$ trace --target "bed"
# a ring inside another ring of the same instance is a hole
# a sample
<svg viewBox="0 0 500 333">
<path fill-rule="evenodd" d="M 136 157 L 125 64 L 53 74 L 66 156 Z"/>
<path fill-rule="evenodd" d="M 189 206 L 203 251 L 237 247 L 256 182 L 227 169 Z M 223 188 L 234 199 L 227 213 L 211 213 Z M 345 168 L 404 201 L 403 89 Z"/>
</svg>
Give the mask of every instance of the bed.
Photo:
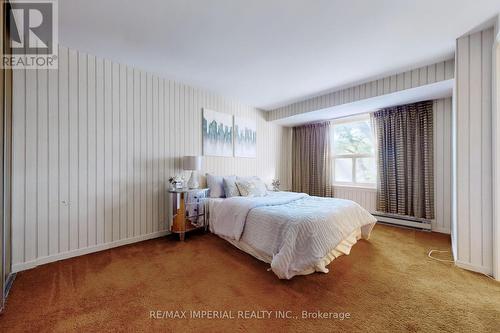
<svg viewBox="0 0 500 333">
<path fill-rule="evenodd" d="M 271 270 L 281 279 L 289 279 L 297 275 L 303 275 L 318 272 L 328 273 L 327 265 L 336 258 L 350 252 L 352 246 L 361 238 L 368 239 L 376 221 L 372 215 L 356 203 L 349 200 L 308 196 L 307 194 L 290 192 L 270 192 L 264 197 L 250 197 L 212 198 L 207 201 L 207 214 L 210 231 L 247 253 L 271 265 Z"/>
</svg>

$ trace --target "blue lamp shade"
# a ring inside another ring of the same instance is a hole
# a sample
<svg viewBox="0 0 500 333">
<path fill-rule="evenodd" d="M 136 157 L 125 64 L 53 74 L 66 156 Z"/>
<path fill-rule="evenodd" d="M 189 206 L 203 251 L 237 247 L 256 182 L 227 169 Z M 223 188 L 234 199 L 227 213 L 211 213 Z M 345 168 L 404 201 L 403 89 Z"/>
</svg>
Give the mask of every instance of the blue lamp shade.
<svg viewBox="0 0 500 333">
<path fill-rule="evenodd" d="M 197 170 L 201 170 L 202 166 L 202 156 L 184 156 L 183 159 L 183 169 L 186 170 L 190 170 L 192 171 Z"/>
</svg>

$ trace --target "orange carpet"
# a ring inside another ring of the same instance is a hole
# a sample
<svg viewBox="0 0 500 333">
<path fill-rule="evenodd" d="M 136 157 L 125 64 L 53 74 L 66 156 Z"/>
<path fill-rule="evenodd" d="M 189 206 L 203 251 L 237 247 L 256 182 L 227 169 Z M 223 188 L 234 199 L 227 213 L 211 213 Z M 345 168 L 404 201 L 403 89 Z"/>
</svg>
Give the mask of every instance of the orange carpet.
<svg viewBox="0 0 500 333">
<path fill-rule="evenodd" d="M 385 332 L 389 331 L 428 332 L 500 332 L 500 284 L 482 275 L 459 269 L 451 264 L 433 261 L 426 256 L 430 248 L 450 249 L 450 241 L 446 235 L 421 232 L 377 225 L 370 241 L 360 241 L 353 249 L 351 255 L 338 258 L 329 265 L 330 273 L 296 277 L 289 281 L 278 280 L 267 265 L 238 250 L 223 240 L 211 234 L 192 234 L 183 244 L 172 237 L 157 239 L 41 266 L 18 274 L 8 300 L 5 313 L 0 316 L 0 332 L 56 332 L 157 331 L 191 331 L 220 332 L 224 331 L 279 332 L 304 331 Z M 198 310 L 214 311 L 211 315 L 244 316 L 248 319 L 210 319 L 190 318 L 190 312 Z M 333 318 L 302 318 L 302 311 L 308 311 L 314 315 L 319 311 L 328 312 Z M 186 318 L 169 318 L 164 316 L 182 316 L 182 311 L 186 311 Z M 168 311 L 160 314 L 155 313 L 156 319 L 151 318 L 151 311 Z M 270 311 L 269 319 L 263 311 Z M 289 319 L 275 318 L 280 315 Z"/>
</svg>

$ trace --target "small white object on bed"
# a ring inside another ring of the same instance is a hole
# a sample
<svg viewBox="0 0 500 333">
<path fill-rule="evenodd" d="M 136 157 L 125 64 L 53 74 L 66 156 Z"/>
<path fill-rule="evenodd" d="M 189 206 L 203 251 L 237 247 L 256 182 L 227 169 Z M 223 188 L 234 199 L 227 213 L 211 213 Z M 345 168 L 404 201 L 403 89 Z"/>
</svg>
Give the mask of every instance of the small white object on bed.
<svg viewBox="0 0 500 333">
<path fill-rule="evenodd" d="M 338 256 L 349 253 L 351 247 L 360 238 L 368 239 L 376 220 L 372 215 L 356 203 L 348 200 L 329 198 L 312 197 L 302 193 L 284 192 L 270 192 L 265 197 L 238 197 L 210 199 L 208 205 L 210 230 L 237 247 L 259 259 L 271 264 L 272 271 L 281 279 L 289 279 L 296 275 L 309 274 L 316 271 L 328 273 L 327 265 Z"/>
</svg>

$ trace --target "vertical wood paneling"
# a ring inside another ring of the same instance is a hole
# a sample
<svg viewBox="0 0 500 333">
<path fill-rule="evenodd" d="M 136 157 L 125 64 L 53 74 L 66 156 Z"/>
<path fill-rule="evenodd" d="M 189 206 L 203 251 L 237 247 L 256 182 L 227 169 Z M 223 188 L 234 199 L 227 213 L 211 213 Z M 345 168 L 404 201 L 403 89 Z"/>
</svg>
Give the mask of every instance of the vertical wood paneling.
<svg viewBox="0 0 500 333">
<path fill-rule="evenodd" d="M 451 169 L 452 165 L 451 144 L 451 121 L 452 109 L 451 98 L 447 98 L 434 101 L 434 169 L 435 208 L 435 218 L 432 222 L 432 230 L 444 233 L 450 233 L 451 223 Z"/>
<path fill-rule="evenodd" d="M 25 260 L 26 221 L 25 214 L 25 193 L 26 175 L 25 171 L 26 167 L 26 101 L 26 75 L 27 71 L 21 70 L 14 70 L 13 81 L 13 106 L 14 106 L 12 131 L 13 135 L 12 150 L 12 224 L 12 259 L 13 263 L 24 262 Z"/>
<path fill-rule="evenodd" d="M 111 198 L 112 205 L 111 209 L 112 221 L 112 242 L 120 239 L 121 220 L 120 201 L 120 186 L 121 184 L 119 171 L 120 169 L 120 104 L 119 87 L 120 83 L 119 72 L 119 64 L 115 63 L 111 63 L 111 94 L 112 113 L 111 128 L 112 132 L 111 157 L 111 169 L 112 191 L 112 200 Z"/>
<path fill-rule="evenodd" d="M 470 133 L 469 128 L 470 119 L 469 108 L 469 88 L 470 84 L 469 73 L 469 37 L 459 39 L 457 43 L 457 76 L 456 80 L 457 90 L 457 149 L 460 149 L 457 153 L 457 200 L 458 206 L 457 226 L 459 231 L 457 235 L 457 242 L 462 245 L 457 248 L 457 256 L 466 262 L 470 262 L 470 250 L 469 199 L 469 189 L 470 185 L 469 178 L 469 150 L 470 146 L 469 141 L 469 137 Z"/>
<path fill-rule="evenodd" d="M 436 78 L 436 64 L 435 64 L 428 67 L 428 81 L 429 83 L 433 83 L 437 81 Z"/>
<path fill-rule="evenodd" d="M 434 177 L 435 221 L 431 226 L 434 231 L 439 224 L 435 222 L 444 220 L 443 211 L 443 203 L 442 199 L 444 190 L 443 183 L 444 166 L 445 162 L 442 153 L 444 150 L 445 139 L 442 135 L 443 131 L 442 130 L 445 122 L 444 103 L 440 103 L 439 101 L 434 101 L 433 106 L 433 118 L 434 122 L 433 126 L 434 134 L 433 132 L 434 140 Z"/>
<path fill-rule="evenodd" d="M 128 151 L 127 142 L 127 96 L 126 92 L 127 78 L 126 66 L 120 64 L 119 69 L 119 141 L 120 139 L 119 150 L 119 187 L 120 195 L 119 193 L 120 229 L 119 238 L 123 239 L 128 237 L 128 222 L 127 217 L 128 213 L 127 204 L 128 206 L 127 197 L 127 188 L 129 180 L 127 176 L 127 149 Z"/>
<path fill-rule="evenodd" d="M 25 209 L 25 228 L 26 238 L 24 242 L 25 246 L 25 261 L 33 260 L 37 257 L 38 242 L 37 231 L 38 217 L 37 210 L 38 206 L 37 201 L 37 134 L 38 130 L 37 123 L 37 112 L 38 108 L 37 101 L 37 71 L 27 71 L 26 76 L 26 92 L 25 127 L 26 133 L 25 146 L 25 168 L 26 172 L 25 181 L 25 195 L 24 199 L 26 203 L 24 207 Z M 14 174 L 17 171 L 13 170 Z"/>
<path fill-rule="evenodd" d="M 444 118 L 444 125 L 442 128 L 443 147 L 444 147 L 442 156 L 444 160 L 443 165 L 444 175 L 442 185 L 445 191 L 449 191 L 447 195 L 444 191 L 443 197 L 443 232 L 451 233 L 452 215 L 452 203 L 453 199 L 452 184 L 452 172 L 451 172 L 453 163 L 452 146 L 452 112 L 453 114 L 452 105 L 452 98 L 444 100 L 445 107 Z"/>
<path fill-rule="evenodd" d="M 165 134 L 166 130 L 165 121 L 165 113 L 161 111 L 165 109 L 165 80 L 160 79 L 158 86 L 158 139 L 157 137 L 158 145 L 157 155 L 158 169 L 158 178 L 157 185 L 159 212 L 158 222 L 159 224 L 157 229 L 162 229 L 166 228 L 166 220 L 167 198 L 164 186 L 168 180 L 166 179 L 165 158 L 166 154 L 165 143 Z"/>
<path fill-rule="evenodd" d="M 69 127 L 69 200 L 69 249 L 74 250 L 78 248 L 79 236 L 79 192 L 78 194 L 79 186 L 78 160 L 79 158 L 79 134 L 78 117 L 79 119 L 78 106 L 78 53 L 73 50 L 69 50 L 69 72 L 68 76 L 69 80 L 68 86 L 69 92 L 68 91 Z"/>
<path fill-rule="evenodd" d="M 96 244 L 101 244 L 105 242 L 105 200 L 106 198 L 105 185 L 105 122 L 106 112 L 104 111 L 105 103 L 104 93 L 105 89 L 104 62 L 102 59 L 96 58 L 96 81 L 95 85 L 96 107 L 96 195 L 95 199 L 96 203 Z"/>
<path fill-rule="evenodd" d="M 144 156 L 144 209 L 145 213 L 143 216 L 146 220 L 144 231 L 146 234 L 151 232 L 152 215 L 151 196 L 150 189 L 151 191 L 151 173 L 150 169 L 151 161 L 151 152 L 150 154 L 151 142 L 150 138 L 152 121 L 151 123 L 151 74 L 147 73 L 144 76 L 144 111 L 145 115 L 144 124 Z"/>
<path fill-rule="evenodd" d="M 482 64 L 481 68 L 482 72 L 481 83 L 482 90 L 481 99 L 482 107 L 481 124 L 481 141 L 482 167 L 481 172 L 482 176 L 481 196 L 482 200 L 481 203 L 482 219 L 485 221 L 493 221 L 493 199 L 493 191 L 492 187 L 493 173 L 492 167 L 493 159 L 492 153 L 493 147 L 493 141 L 492 128 L 493 118 L 492 109 L 493 105 L 492 88 L 492 72 L 493 64 L 492 53 L 487 47 L 493 43 L 494 37 L 494 30 L 490 29 L 483 32 L 481 44 L 483 49 L 481 60 Z M 487 266 L 493 262 L 493 251 L 489 250 L 493 248 L 493 227 L 487 223 L 483 223 L 481 232 L 482 250 L 482 265 Z"/>
<path fill-rule="evenodd" d="M 88 140 L 87 99 L 87 54 L 78 53 L 78 89 L 77 93 L 78 109 L 78 169 L 76 177 L 78 178 L 78 248 L 82 248 L 87 247 L 88 234 L 87 230 L 88 222 L 87 216 L 88 212 L 88 199 L 87 195 L 88 185 L 88 171 L 87 167 L 88 159 L 88 151 L 87 144 Z"/>
<path fill-rule="evenodd" d="M 418 87 L 445 80 L 453 79 L 454 75 L 454 59 L 444 61 L 383 78 L 316 97 L 311 98 L 272 110 L 266 113 L 266 120 L 273 121 L 290 117 L 297 114 L 309 112 L 327 108 L 364 99 L 383 95 L 396 92 L 402 90 Z"/>
<path fill-rule="evenodd" d="M 37 256 L 48 256 L 48 166 L 48 80 L 48 75 L 47 70 L 40 70 L 37 74 L 38 85 L 37 106 L 37 110 L 36 114 L 37 120 L 37 174 L 37 205 L 36 209 L 37 213 Z"/>
<path fill-rule="evenodd" d="M 201 124 L 202 107 L 257 120 L 258 144 L 257 159 L 239 158 L 205 157 L 204 171 L 220 174 L 257 175 L 269 181 L 273 178 L 280 178 L 284 189 L 290 188 L 291 129 L 268 123 L 263 112 L 228 99 L 138 70 L 79 52 L 61 47 L 59 51 L 59 70 L 23 71 L 14 73 L 13 208 L 14 271 L 32 267 L 37 264 L 101 249 L 130 240 L 138 240 L 159 235 L 168 228 L 168 207 L 165 194 L 168 177 L 182 172 L 181 156 L 202 153 Z M 352 99 L 357 95 L 353 91 L 344 98 Z"/>
<path fill-rule="evenodd" d="M 112 135 L 113 131 L 112 122 L 112 77 L 111 62 L 108 60 L 104 60 L 104 85 L 103 93 L 104 133 L 104 153 L 103 157 L 104 169 L 104 236 L 103 243 L 107 243 L 112 241 L 113 206 L 112 197 Z"/>
<path fill-rule="evenodd" d="M 135 125 L 134 102 L 134 74 L 132 68 L 126 68 L 126 108 L 127 130 L 125 135 L 127 147 L 126 149 L 127 159 L 127 190 L 126 188 L 127 198 L 126 200 L 127 204 L 127 237 L 129 238 L 134 237 L 135 233 L 134 219 L 135 217 L 135 196 L 134 198 L 135 180 L 134 166 L 135 140 L 134 142 L 135 134 L 134 129 Z"/>
<path fill-rule="evenodd" d="M 158 230 L 158 212 L 159 208 L 158 197 L 158 158 L 159 160 L 158 151 L 159 136 L 158 125 L 158 119 L 159 115 L 158 108 L 158 98 L 159 94 L 158 89 L 158 81 L 159 81 L 157 77 L 153 77 L 152 86 L 152 128 L 151 132 L 152 136 L 152 146 L 151 144 L 152 151 L 151 158 L 152 168 L 151 166 L 152 173 L 151 184 L 152 182 L 152 187 L 151 191 L 152 195 L 152 225 L 151 230 Z"/>
<path fill-rule="evenodd" d="M 493 29 L 488 29 L 457 39 L 456 111 L 456 179 L 455 190 L 457 194 L 455 221 L 453 221 L 457 236 L 454 240 L 457 251 L 456 255 L 457 265 L 487 273 L 491 273 L 492 267 L 492 204 L 491 200 L 492 186 L 492 172 L 491 168 L 492 140 L 491 126 L 492 118 L 492 96 L 491 85 L 493 33 Z"/>
<path fill-rule="evenodd" d="M 48 71 L 48 132 L 49 136 L 48 141 L 48 218 L 49 225 L 48 232 L 48 255 L 52 255 L 59 252 L 59 230 L 60 226 L 59 213 L 59 181 L 60 177 L 59 160 L 59 149 L 60 145 L 58 128 L 59 124 L 58 75 L 57 71 Z"/>
<path fill-rule="evenodd" d="M 134 106 L 133 113 L 134 123 L 133 136 L 134 140 L 133 161 L 134 177 L 133 175 L 134 187 L 134 237 L 141 234 L 141 179 L 140 161 L 141 142 L 140 138 L 141 132 L 141 114 L 140 83 L 141 85 L 139 71 L 134 69 L 133 72 Z"/>
<path fill-rule="evenodd" d="M 69 49 L 61 49 L 59 53 L 58 86 L 59 128 L 58 126 L 59 146 L 59 202 L 57 203 L 59 207 L 59 246 L 58 253 L 69 251 L 69 235 L 70 231 L 69 224 L 69 208 L 70 204 L 69 197 L 69 137 L 69 91 L 68 87 L 69 83 Z"/>
<path fill-rule="evenodd" d="M 96 120 L 97 116 L 96 99 L 96 66 L 95 57 L 91 56 L 87 56 L 87 129 L 88 134 L 87 139 L 87 161 L 86 165 L 88 178 L 87 179 L 87 235 L 88 246 L 92 246 L 96 245 L 97 217 L 97 188 L 96 179 L 97 161 L 96 157 L 97 153 L 97 137 Z"/>
<path fill-rule="evenodd" d="M 481 118 L 482 120 L 481 111 L 482 87 L 481 89 L 482 63 L 481 57 L 482 51 L 482 33 L 471 35 L 469 39 L 469 79 L 473 86 L 478 84 L 480 89 L 469 88 L 469 104 L 473 112 L 479 112 L 478 116 L 473 115 L 469 116 L 469 173 L 471 180 L 469 184 L 469 190 L 471 194 L 475 193 L 478 195 L 470 195 L 469 200 L 469 220 L 476 219 L 482 221 L 482 209 L 481 205 L 482 197 L 482 173 L 481 175 L 482 165 L 481 132 L 482 127 Z M 481 262 L 482 251 L 475 251 L 472 244 L 481 244 L 482 228 L 469 228 L 469 233 L 471 247 L 470 250 L 470 258 L 471 262 Z M 474 179 L 475 176 L 470 172 L 475 170 L 479 171 L 479 179 Z M 474 145 L 479 142 L 479 145 Z"/>
<path fill-rule="evenodd" d="M 140 90 L 139 94 L 140 98 L 140 130 L 139 137 L 141 145 L 139 151 L 138 166 L 140 170 L 140 214 L 139 218 L 141 219 L 140 228 L 140 234 L 147 234 L 147 213 L 146 202 L 147 180 L 146 176 L 147 152 L 147 145 L 146 112 L 147 114 L 146 105 L 146 74 L 142 72 L 139 72 L 140 78 Z"/>
<path fill-rule="evenodd" d="M 350 187 L 336 186 L 334 189 L 334 197 L 344 199 L 351 200 L 357 203 L 370 212 L 376 212 L 376 189 L 371 189 Z"/>
</svg>

